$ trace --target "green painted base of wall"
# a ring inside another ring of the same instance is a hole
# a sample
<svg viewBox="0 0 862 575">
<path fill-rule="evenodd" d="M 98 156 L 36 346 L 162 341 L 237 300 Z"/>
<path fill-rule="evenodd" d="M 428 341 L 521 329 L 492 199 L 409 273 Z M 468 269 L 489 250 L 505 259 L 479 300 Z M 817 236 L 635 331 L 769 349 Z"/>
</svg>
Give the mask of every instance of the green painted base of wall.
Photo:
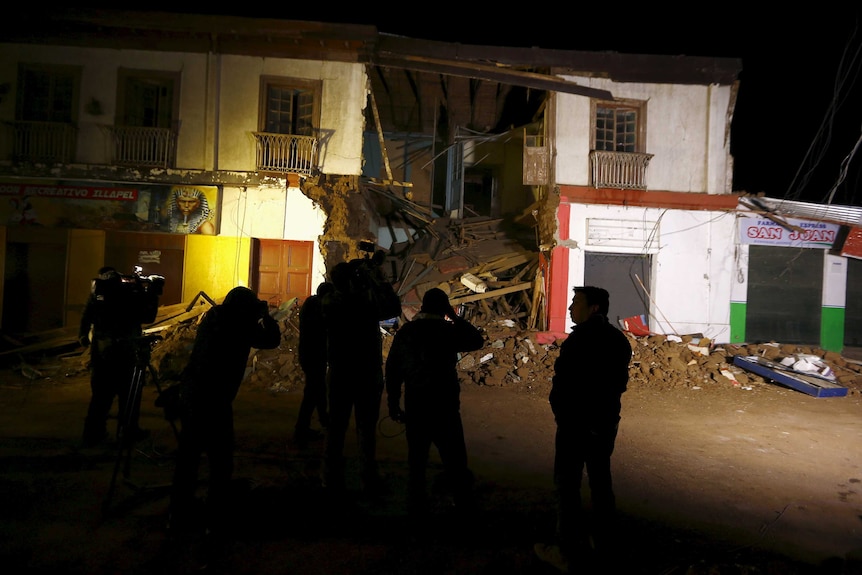
<svg viewBox="0 0 862 575">
<path fill-rule="evenodd" d="M 823 307 L 821 311 L 821 347 L 828 351 L 841 352 L 844 347 L 845 317 L 845 308 L 827 307 Z"/>
<path fill-rule="evenodd" d="M 824 350 L 837 352 L 841 352 L 844 346 L 845 308 L 823 307 L 821 311 L 821 322 L 820 345 Z M 747 306 L 746 302 L 738 303 L 732 302 L 730 308 L 730 326 L 731 330 L 730 343 L 744 343 L 746 339 L 746 312 Z"/>
<path fill-rule="evenodd" d="M 730 307 L 730 343 L 744 343 L 746 340 L 746 318 L 747 302 L 737 303 L 731 302 Z"/>
</svg>

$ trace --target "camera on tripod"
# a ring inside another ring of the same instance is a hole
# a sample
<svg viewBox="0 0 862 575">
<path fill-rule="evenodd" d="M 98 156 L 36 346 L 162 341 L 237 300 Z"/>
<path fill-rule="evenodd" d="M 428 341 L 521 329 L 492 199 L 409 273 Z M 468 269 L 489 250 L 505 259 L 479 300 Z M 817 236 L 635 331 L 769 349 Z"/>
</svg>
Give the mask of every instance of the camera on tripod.
<svg viewBox="0 0 862 575">
<path fill-rule="evenodd" d="M 158 308 L 158 301 L 164 290 L 165 278 L 160 275 L 143 275 L 141 266 L 135 266 L 134 274 L 125 276 L 114 269 L 102 274 L 92 280 L 92 290 L 97 300 L 111 307 L 121 308 L 125 311 L 130 311 L 140 319 L 140 323 L 149 323 L 155 320 Z"/>
</svg>

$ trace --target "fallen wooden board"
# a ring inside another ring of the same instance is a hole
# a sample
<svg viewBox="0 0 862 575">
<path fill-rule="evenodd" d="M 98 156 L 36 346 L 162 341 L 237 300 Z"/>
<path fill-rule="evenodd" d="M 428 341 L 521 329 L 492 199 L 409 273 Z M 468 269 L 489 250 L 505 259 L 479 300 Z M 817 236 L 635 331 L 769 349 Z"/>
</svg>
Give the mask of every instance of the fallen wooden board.
<svg viewBox="0 0 862 575">
<path fill-rule="evenodd" d="M 848 389 L 826 379 L 785 369 L 778 369 L 783 365 L 755 356 L 735 356 L 733 361 L 735 365 L 789 387 L 815 397 L 838 397 L 847 396 Z"/>
</svg>

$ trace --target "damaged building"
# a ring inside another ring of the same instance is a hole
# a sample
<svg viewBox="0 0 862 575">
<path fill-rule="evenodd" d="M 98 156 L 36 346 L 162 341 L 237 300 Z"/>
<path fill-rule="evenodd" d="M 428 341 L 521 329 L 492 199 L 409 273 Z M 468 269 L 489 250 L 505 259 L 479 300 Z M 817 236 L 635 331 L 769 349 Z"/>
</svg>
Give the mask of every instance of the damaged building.
<svg viewBox="0 0 862 575">
<path fill-rule="evenodd" d="M 0 260 L 3 264 L 1 333 L 14 344 L 32 333 L 76 330 L 94 271 L 107 263 L 130 275 L 136 269 L 167 278 L 162 305 L 182 305 L 203 294 L 217 300 L 235 285 L 248 285 L 275 308 L 309 295 L 337 262 L 369 255 L 359 248 L 365 240 L 387 253 L 384 269 L 401 295 L 406 320 L 429 287 L 441 287 L 474 318 L 508 320 L 523 328 L 559 336 L 572 328 L 567 310 L 572 286 L 594 283 L 610 288 L 613 319 L 641 318 L 648 333 L 699 334 L 716 342 L 745 342 L 746 312 L 738 312 L 738 277 L 748 275 L 747 247 L 739 242 L 739 194 L 732 192 L 730 134 L 741 63 L 738 59 L 583 52 L 452 44 L 382 34 L 370 26 L 269 19 L 77 9 L 28 15 L 0 42 L 3 134 L 0 144 Z M 779 341 L 810 338 L 809 332 L 788 334 L 782 320 L 767 321 Z M 831 336 L 814 342 L 838 351 L 844 340 Z M 180 201 L 192 201 L 196 211 L 184 216 Z"/>
</svg>

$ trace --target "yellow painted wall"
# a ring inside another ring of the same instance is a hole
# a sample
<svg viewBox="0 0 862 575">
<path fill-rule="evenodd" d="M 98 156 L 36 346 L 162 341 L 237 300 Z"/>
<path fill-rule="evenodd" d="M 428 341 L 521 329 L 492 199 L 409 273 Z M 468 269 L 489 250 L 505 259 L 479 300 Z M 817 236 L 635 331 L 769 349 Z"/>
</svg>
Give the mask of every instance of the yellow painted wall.
<svg viewBox="0 0 862 575">
<path fill-rule="evenodd" d="M 84 305 L 90 292 L 91 281 L 96 275 L 100 267 L 104 266 L 105 254 L 105 231 L 99 230 L 69 229 L 66 275 L 65 327 L 73 327 L 79 325 Z"/>
<path fill-rule="evenodd" d="M 251 239 L 246 237 L 188 235 L 187 240 L 184 265 L 183 302 L 189 302 L 202 291 L 213 300 L 218 300 L 224 297 L 230 289 L 239 285 L 250 286 L 251 250 Z"/>
</svg>

